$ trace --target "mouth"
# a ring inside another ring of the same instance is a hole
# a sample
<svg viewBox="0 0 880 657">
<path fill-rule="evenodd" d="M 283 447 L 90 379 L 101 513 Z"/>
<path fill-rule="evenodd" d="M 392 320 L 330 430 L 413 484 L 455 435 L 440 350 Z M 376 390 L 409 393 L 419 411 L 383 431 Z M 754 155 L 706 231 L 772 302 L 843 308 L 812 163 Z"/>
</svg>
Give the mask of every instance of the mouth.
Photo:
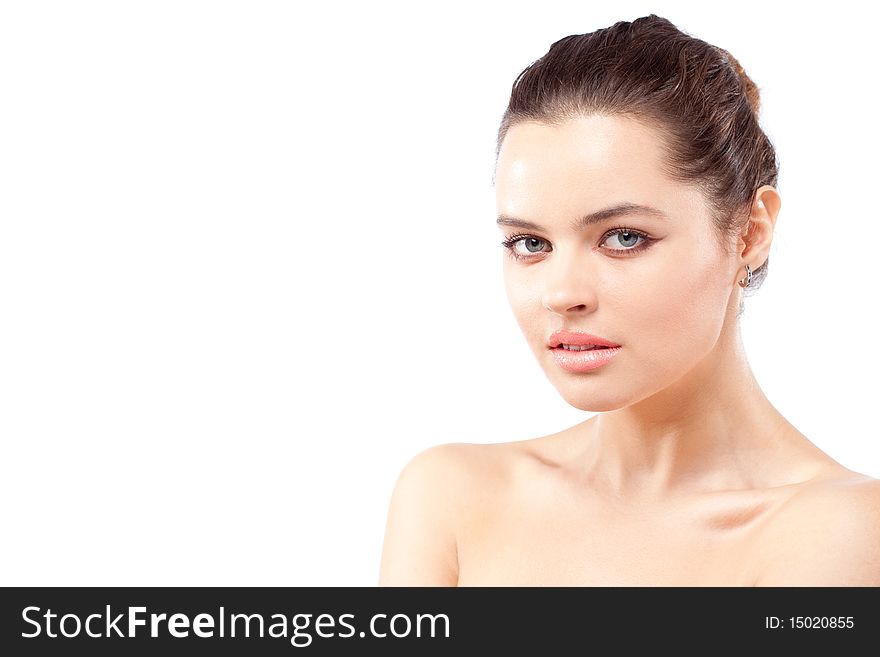
<svg viewBox="0 0 880 657">
<path fill-rule="evenodd" d="M 546 343 L 549 349 L 571 351 L 587 351 L 603 349 L 611 349 L 620 347 L 620 345 L 611 341 L 588 333 L 565 330 L 557 330 L 548 339 Z"/>
<path fill-rule="evenodd" d="M 608 349 L 612 348 L 607 346 L 601 345 L 579 345 L 561 344 L 556 347 L 552 349 L 556 349 L 568 351 L 588 351 L 604 349 Z"/>
<path fill-rule="evenodd" d="M 588 333 L 565 330 L 558 330 L 549 337 L 546 343 L 550 350 L 553 359 L 559 367 L 570 372 L 579 374 L 591 372 L 600 368 L 611 362 L 621 350 L 621 345 L 611 341 Z"/>
</svg>

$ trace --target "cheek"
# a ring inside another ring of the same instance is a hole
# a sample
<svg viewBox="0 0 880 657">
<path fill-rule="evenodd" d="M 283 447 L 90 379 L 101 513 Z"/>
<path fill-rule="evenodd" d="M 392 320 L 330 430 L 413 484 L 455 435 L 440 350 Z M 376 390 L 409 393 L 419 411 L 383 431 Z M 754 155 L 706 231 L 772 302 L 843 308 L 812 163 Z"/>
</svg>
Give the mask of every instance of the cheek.
<svg viewBox="0 0 880 657">
<path fill-rule="evenodd" d="M 503 273 L 505 289 L 508 301 L 512 311 L 519 325 L 525 330 L 540 320 L 541 305 L 540 300 L 539 282 L 536 276 L 529 276 L 524 273 L 522 268 L 518 268 L 509 263 L 505 263 Z"/>
<path fill-rule="evenodd" d="M 676 266 L 644 281 L 637 306 L 629 306 L 630 312 L 620 317 L 628 317 L 627 338 L 639 353 L 641 362 L 649 364 L 659 370 L 680 371 L 683 365 L 694 363 L 704 356 L 717 342 L 722 329 L 730 293 L 730 289 L 719 261 L 706 259 L 702 261 L 679 262 Z"/>
</svg>

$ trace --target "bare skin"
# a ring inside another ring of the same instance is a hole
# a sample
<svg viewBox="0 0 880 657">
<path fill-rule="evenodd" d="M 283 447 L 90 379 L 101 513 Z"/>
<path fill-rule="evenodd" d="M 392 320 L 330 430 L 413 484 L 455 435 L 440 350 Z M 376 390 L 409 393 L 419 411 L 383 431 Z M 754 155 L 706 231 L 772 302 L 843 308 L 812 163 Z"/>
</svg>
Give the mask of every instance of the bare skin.
<svg viewBox="0 0 880 657">
<path fill-rule="evenodd" d="M 774 187 L 760 187 L 738 241 L 726 250 L 716 240 L 708 203 L 698 189 L 665 176 L 661 138 L 651 128 L 628 118 L 589 115 L 557 126 L 530 123 L 514 125 L 506 136 L 495 173 L 499 215 L 516 220 L 499 226 L 508 242 L 527 234 L 510 247 L 518 257 L 505 256 L 503 273 L 508 297 L 520 328 L 551 383 L 572 406 L 598 414 L 562 432 L 529 440 L 487 445 L 456 443 L 435 446 L 415 456 L 401 473 L 391 500 L 379 579 L 380 585 L 626 585 L 819 586 L 880 585 L 880 482 L 837 463 L 788 422 L 762 393 L 745 355 L 737 318 L 745 264 L 756 270 L 768 256 L 781 201 Z M 596 371 L 573 373 L 558 367 L 546 342 L 549 335 L 560 328 L 591 333 L 623 345 L 614 360 Z M 574 225 L 576 218 L 623 203 L 646 204 L 661 211 L 661 218 L 638 212 L 589 225 Z M 636 239 L 611 232 L 621 225 L 649 236 L 629 252 Z"/>
<path fill-rule="evenodd" d="M 873 586 L 880 584 L 880 560 L 877 549 L 880 488 L 876 479 L 846 469 L 821 453 L 791 426 L 777 439 L 800 456 L 786 472 L 798 475 L 789 481 L 763 482 L 761 486 L 683 490 L 663 496 L 624 494 L 598 487 L 585 475 L 582 433 L 595 428 L 595 418 L 559 433 L 531 440 L 485 445 L 457 443 L 436 446 L 417 455 L 404 469 L 392 499 L 378 584 L 388 586 Z"/>
</svg>

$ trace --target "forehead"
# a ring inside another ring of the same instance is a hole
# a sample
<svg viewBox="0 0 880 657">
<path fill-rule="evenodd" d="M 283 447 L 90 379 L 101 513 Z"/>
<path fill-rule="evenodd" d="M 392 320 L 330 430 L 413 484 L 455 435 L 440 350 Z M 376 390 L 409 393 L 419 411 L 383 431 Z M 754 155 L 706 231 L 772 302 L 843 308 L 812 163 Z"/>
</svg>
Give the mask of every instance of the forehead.
<svg viewBox="0 0 880 657">
<path fill-rule="evenodd" d="M 496 193 L 501 211 L 519 216 L 536 213 L 546 214 L 556 208 L 561 212 L 580 212 L 616 201 L 626 201 L 657 206 L 681 193 L 683 186 L 667 177 L 663 172 L 664 154 L 662 141 L 656 130 L 634 119 L 619 116 L 591 115 L 575 118 L 556 126 L 531 122 L 517 123 L 508 130 L 500 149 L 496 171 Z"/>
</svg>

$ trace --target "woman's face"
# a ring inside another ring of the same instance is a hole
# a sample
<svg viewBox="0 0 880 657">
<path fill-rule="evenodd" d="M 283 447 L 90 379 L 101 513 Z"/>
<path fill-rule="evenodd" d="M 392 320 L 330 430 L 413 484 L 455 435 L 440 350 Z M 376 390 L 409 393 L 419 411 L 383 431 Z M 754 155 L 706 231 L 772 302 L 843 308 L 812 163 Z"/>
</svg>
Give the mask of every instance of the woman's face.
<svg viewBox="0 0 880 657">
<path fill-rule="evenodd" d="M 498 158 L 495 183 L 500 229 L 510 248 L 504 248 L 503 269 L 507 295 L 517 321 L 549 379 L 571 405 L 586 411 L 616 410 L 646 398 L 679 380 L 705 359 L 719 354 L 719 337 L 730 307 L 736 309 L 735 284 L 739 268 L 736 255 L 725 255 L 717 241 L 707 203 L 697 188 L 673 181 L 663 174 L 661 143 L 655 130 L 633 119 L 595 115 L 576 119 L 556 127 L 534 123 L 515 124 L 506 134 Z M 614 356 L 595 369 L 572 371 L 558 361 L 577 362 L 591 358 L 547 346 L 552 333 L 561 329 L 588 333 L 621 346 Z M 625 204 L 647 206 L 659 212 L 636 209 L 578 225 L 578 221 L 600 211 Z"/>
</svg>

